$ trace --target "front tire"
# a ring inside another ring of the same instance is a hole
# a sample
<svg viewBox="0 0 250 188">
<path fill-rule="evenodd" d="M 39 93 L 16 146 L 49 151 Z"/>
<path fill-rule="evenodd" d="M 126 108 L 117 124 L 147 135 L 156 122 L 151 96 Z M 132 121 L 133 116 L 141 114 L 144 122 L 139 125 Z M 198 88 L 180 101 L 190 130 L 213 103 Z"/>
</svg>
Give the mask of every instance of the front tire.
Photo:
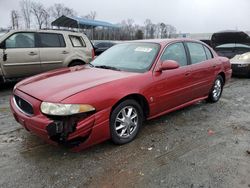
<svg viewBox="0 0 250 188">
<path fill-rule="evenodd" d="M 215 103 L 215 102 L 219 101 L 220 98 L 222 94 L 224 83 L 224 81 L 221 75 L 218 75 L 215 80 L 212 88 L 209 94 L 209 96 L 207 100 L 207 101 L 211 103 Z"/>
<path fill-rule="evenodd" d="M 137 135 L 142 125 L 143 119 L 143 113 L 141 107 L 135 100 L 130 99 L 122 102 L 112 111 L 110 119 L 110 126 L 111 138 L 114 143 L 119 145 L 128 143 L 134 139 Z"/>
</svg>

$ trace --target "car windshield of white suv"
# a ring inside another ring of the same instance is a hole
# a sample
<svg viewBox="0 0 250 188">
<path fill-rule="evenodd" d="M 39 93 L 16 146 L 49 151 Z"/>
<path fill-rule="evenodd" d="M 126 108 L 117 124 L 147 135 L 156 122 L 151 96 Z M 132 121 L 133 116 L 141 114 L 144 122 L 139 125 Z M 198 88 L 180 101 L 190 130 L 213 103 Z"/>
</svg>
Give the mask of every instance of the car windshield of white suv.
<svg viewBox="0 0 250 188">
<path fill-rule="evenodd" d="M 133 72 L 145 72 L 150 69 L 150 68 L 156 57 L 160 48 L 159 44 L 151 43 L 141 43 L 137 42 L 139 43 L 132 43 L 120 44 L 113 47 L 112 47 L 96 58 L 91 64 L 97 68 L 109 69 L 126 71 Z"/>
</svg>

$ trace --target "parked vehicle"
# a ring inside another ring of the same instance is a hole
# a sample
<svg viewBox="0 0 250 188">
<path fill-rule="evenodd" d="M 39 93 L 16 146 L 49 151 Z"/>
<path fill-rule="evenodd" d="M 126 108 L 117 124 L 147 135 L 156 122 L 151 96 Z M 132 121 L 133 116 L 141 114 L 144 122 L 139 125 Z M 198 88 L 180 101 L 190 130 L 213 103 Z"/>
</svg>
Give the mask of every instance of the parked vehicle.
<svg viewBox="0 0 250 188">
<path fill-rule="evenodd" d="M 95 51 L 95 55 L 97 56 L 99 55 L 111 47 L 117 43 L 113 41 L 99 40 L 94 40 L 92 41 Z"/>
<path fill-rule="evenodd" d="M 215 51 L 221 56 L 228 57 L 229 59 L 234 57 L 236 55 L 242 54 L 250 51 L 250 37 L 245 33 L 241 31 L 224 31 L 222 32 L 214 33 L 211 38 L 211 44 Z"/>
<path fill-rule="evenodd" d="M 250 77 L 250 52 L 246 53 L 240 55 L 237 55 L 231 59 L 230 60 L 233 73 L 234 76 L 243 76 Z"/>
<path fill-rule="evenodd" d="M 148 120 L 192 104 L 205 99 L 210 102 L 217 102 L 221 96 L 224 84 L 229 80 L 232 72 L 229 59 L 219 56 L 207 45 L 198 41 L 185 39 L 162 39 L 158 40 L 145 40 L 120 44 L 114 46 L 98 57 L 89 65 L 52 71 L 28 78 L 18 83 L 14 88 L 10 103 L 15 119 L 28 130 L 36 134 L 49 142 L 70 145 L 76 151 L 111 138 L 115 144 L 124 144 L 130 142 L 135 138 L 142 126 L 144 120 Z"/>
<path fill-rule="evenodd" d="M 89 62 L 93 59 L 94 55 L 93 47 L 88 38 L 84 34 L 80 33 L 67 31 L 57 30 L 50 30 L 28 31 L 29 30 L 15 31 L 14 30 L 7 33 L 0 38 L 0 78 L 3 82 L 14 79 L 21 78 L 33 75 L 50 70 L 59 68 L 64 67 L 68 67 L 78 65 L 82 65 Z"/>
</svg>

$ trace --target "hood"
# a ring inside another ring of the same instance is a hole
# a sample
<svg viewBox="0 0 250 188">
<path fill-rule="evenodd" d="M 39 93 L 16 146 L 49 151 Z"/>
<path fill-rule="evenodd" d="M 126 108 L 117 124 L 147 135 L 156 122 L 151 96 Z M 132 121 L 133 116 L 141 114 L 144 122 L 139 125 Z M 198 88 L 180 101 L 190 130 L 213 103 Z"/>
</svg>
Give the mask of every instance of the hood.
<svg viewBox="0 0 250 188">
<path fill-rule="evenodd" d="M 234 43 L 238 43 L 250 45 L 250 37 L 245 33 L 241 31 L 224 31 L 222 32 L 214 33 L 211 38 L 211 43 L 213 47 L 215 47 L 224 44 Z"/>
<path fill-rule="evenodd" d="M 59 102 L 68 97 L 77 93 L 99 85 L 138 74 L 139 73 L 134 73 L 95 68 L 91 68 L 86 66 L 78 66 L 76 67 L 66 68 L 41 74 L 24 80 L 17 84 L 16 89 L 17 89 L 37 99 L 42 101 L 55 102 Z"/>
</svg>

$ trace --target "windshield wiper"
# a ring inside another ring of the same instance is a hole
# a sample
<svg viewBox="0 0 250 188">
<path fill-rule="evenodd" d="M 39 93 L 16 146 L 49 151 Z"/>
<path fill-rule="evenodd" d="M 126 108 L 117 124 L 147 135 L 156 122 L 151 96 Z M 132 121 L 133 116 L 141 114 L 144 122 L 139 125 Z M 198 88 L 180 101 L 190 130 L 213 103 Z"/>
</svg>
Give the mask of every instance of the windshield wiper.
<svg viewBox="0 0 250 188">
<path fill-rule="evenodd" d="M 90 68 L 91 67 L 95 67 L 93 64 L 89 63 Z"/>
<path fill-rule="evenodd" d="M 104 65 L 98 65 L 94 67 L 98 68 L 107 69 L 113 70 L 120 71 L 122 71 L 120 69 L 112 66 Z"/>
</svg>

